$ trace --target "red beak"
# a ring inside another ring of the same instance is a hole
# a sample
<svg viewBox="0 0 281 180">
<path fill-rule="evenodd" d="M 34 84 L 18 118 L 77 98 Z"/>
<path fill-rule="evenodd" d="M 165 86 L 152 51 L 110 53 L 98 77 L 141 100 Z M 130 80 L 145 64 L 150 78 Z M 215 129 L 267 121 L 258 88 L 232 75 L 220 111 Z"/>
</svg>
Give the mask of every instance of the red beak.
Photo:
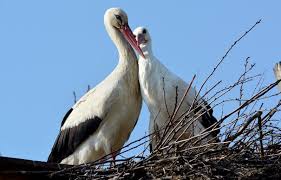
<svg viewBox="0 0 281 180">
<path fill-rule="evenodd" d="M 125 38 L 136 51 L 144 58 L 145 58 L 145 57 L 135 38 L 133 33 L 128 24 L 126 24 L 120 29 L 122 34 L 123 34 Z"/>
</svg>

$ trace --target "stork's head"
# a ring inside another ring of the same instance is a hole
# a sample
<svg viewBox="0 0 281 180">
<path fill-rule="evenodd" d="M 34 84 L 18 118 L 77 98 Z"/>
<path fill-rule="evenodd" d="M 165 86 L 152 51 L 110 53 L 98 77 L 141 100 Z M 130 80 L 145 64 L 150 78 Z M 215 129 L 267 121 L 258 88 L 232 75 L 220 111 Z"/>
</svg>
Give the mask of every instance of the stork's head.
<svg viewBox="0 0 281 180">
<path fill-rule="evenodd" d="M 127 14 L 121 9 L 119 8 L 111 8 L 107 10 L 104 16 L 104 20 L 106 27 L 107 25 L 111 26 L 119 31 L 134 49 L 142 56 L 144 56 L 142 51 L 138 44 L 137 43 L 136 39 L 134 37 L 133 33 L 128 24 L 128 18 Z"/>
<path fill-rule="evenodd" d="M 144 54 L 148 53 L 152 53 L 151 45 L 152 41 L 151 43 L 151 38 L 149 33 L 147 29 L 148 28 L 143 27 L 139 27 L 134 30 L 134 34 L 138 44 L 144 53 Z"/>
</svg>

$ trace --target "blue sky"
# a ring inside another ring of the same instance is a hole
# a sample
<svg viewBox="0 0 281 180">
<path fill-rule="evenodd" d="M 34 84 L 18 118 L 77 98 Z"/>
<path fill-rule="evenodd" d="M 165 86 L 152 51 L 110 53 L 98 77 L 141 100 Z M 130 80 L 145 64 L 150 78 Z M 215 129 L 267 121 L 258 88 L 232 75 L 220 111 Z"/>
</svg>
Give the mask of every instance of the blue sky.
<svg viewBox="0 0 281 180">
<path fill-rule="evenodd" d="M 0 132 L 0 151 L 2 155 L 7 156 L 39 160 L 46 160 L 52 146 L 57 135 L 62 117 L 73 104 L 73 90 L 80 98 L 85 92 L 89 84 L 92 88 L 106 77 L 113 69 L 117 62 L 117 51 L 106 33 L 103 23 L 103 17 L 105 10 L 111 7 L 121 7 L 126 11 L 129 17 L 129 23 L 132 29 L 140 25 L 148 27 L 153 39 L 154 54 L 170 69 L 187 81 L 192 78 L 193 74 L 197 74 L 196 85 L 200 85 L 216 63 L 234 41 L 258 20 L 262 18 L 262 23 L 235 47 L 212 81 L 221 80 L 226 84 L 236 79 L 243 68 L 244 59 L 250 55 L 252 62 L 257 63 L 255 72 L 264 73 L 264 84 L 274 81 L 272 70 L 274 63 L 281 60 L 281 21 L 280 1 L 247 1 L 241 0 L 231 1 L 160 1 L 151 1 L 147 0 L 139 1 L 92 1 L 88 0 L 82 1 L 63 0 L 59 1 L 15 0 L 0 0 L 0 97 L 1 101 L 0 106 L 1 121 Z M 147 129 L 149 116 L 146 106 L 144 105 L 139 121 L 129 141 L 144 135 Z"/>
</svg>

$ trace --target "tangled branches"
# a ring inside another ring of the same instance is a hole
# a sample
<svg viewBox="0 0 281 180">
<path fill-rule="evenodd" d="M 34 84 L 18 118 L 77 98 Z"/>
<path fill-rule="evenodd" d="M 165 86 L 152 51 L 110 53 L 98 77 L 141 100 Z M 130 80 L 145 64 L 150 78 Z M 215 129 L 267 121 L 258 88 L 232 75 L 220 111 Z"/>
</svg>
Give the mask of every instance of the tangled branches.
<svg viewBox="0 0 281 180">
<path fill-rule="evenodd" d="M 249 33 L 262 21 L 259 20 L 247 31 L 234 42 L 225 54 L 219 61 L 213 70 L 203 83 L 194 101 L 189 108 L 183 114 L 178 114 L 181 106 L 196 76 L 194 76 L 182 97 L 178 97 L 177 88 L 175 88 L 175 106 L 173 111 L 167 110 L 170 118 L 167 125 L 153 133 L 143 137 L 126 145 L 119 154 L 118 164 L 114 167 L 108 166 L 112 161 L 107 156 L 102 158 L 104 161 L 98 161 L 88 164 L 76 166 L 52 173 L 50 177 L 66 177 L 72 179 L 108 179 L 112 178 L 121 179 L 135 178 L 136 179 L 151 179 L 155 178 L 172 179 L 183 179 L 199 177 L 205 179 L 213 178 L 218 179 L 227 177 L 232 178 L 251 178 L 255 177 L 260 178 L 268 177 L 275 178 L 280 178 L 279 172 L 281 169 L 281 129 L 277 119 L 280 105 L 281 107 L 280 93 L 272 94 L 272 89 L 276 87 L 281 80 L 263 86 L 263 75 L 254 73 L 255 64 L 250 64 L 250 57 L 246 57 L 243 71 L 236 81 L 229 84 L 221 88 L 222 80 L 215 82 L 199 99 L 199 95 L 210 79 L 215 77 L 215 73 L 224 61 L 231 50 Z M 221 115 L 218 122 L 198 134 L 185 139 L 179 138 L 179 132 L 184 132 L 205 113 L 201 111 L 195 111 L 203 103 L 202 99 L 206 99 L 209 103 L 217 112 L 221 109 Z M 149 137 L 155 136 L 162 131 L 165 136 L 161 137 L 157 147 L 148 155 L 148 149 Z M 144 147 L 142 151 L 128 158 L 122 158 L 122 154 L 139 147 Z M 220 131 L 219 142 L 209 139 L 203 143 L 202 142 L 210 133 Z M 165 96 L 165 87 L 163 90 Z"/>
</svg>

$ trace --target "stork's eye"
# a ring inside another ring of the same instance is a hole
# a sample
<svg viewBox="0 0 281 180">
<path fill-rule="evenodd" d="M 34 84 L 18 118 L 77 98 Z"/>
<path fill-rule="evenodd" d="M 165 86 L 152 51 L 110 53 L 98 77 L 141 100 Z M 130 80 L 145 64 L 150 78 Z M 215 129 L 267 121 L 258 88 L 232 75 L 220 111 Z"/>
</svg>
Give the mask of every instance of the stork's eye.
<svg viewBox="0 0 281 180">
<path fill-rule="evenodd" d="M 120 15 L 115 15 L 116 19 L 118 19 L 121 23 L 122 21 L 122 19 Z"/>
<path fill-rule="evenodd" d="M 146 29 L 143 29 L 142 33 L 145 34 L 147 33 Z"/>
</svg>

